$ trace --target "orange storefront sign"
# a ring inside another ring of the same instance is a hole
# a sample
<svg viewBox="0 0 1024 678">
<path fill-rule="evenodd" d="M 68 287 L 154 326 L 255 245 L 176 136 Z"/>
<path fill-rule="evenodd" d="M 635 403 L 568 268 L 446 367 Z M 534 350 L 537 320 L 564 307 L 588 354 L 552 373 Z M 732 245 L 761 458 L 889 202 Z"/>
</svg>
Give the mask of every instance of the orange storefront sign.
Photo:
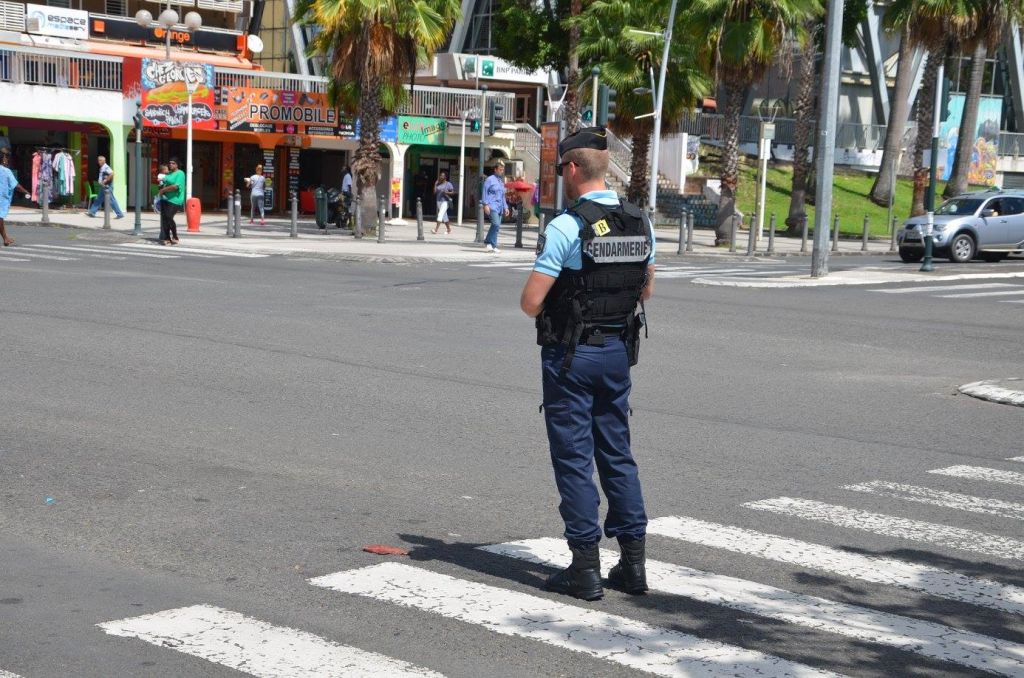
<svg viewBox="0 0 1024 678">
<path fill-rule="evenodd" d="M 220 87 L 218 91 L 218 97 L 215 114 L 218 129 L 264 133 L 278 133 L 290 135 L 310 135 L 351 137 L 355 135 L 355 126 L 352 120 L 342 115 L 328 103 L 326 94 L 321 93 L 244 87 Z"/>
</svg>

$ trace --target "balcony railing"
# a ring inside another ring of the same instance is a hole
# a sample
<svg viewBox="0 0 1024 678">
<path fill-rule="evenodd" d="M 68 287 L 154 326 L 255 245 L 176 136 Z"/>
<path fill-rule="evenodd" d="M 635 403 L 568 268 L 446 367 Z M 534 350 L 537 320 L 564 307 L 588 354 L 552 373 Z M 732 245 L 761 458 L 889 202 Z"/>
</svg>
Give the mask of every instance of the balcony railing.
<svg viewBox="0 0 1024 678">
<path fill-rule="evenodd" d="M 0 81 L 11 83 L 50 86 L 63 88 L 114 91 L 122 91 L 122 58 L 22 47 L 12 48 L 0 48 Z"/>
<path fill-rule="evenodd" d="M 402 115 L 418 115 L 458 120 L 464 111 L 479 108 L 482 91 L 475 90 L 461 90 L 430 86 L 416 86 L 410 101 L 395 112 Z M 515 97 L 513 93 L 489 92 L 487 98 L 504 106 L 504 114 L 507 120 L 513 116 Z"/>
</svg>

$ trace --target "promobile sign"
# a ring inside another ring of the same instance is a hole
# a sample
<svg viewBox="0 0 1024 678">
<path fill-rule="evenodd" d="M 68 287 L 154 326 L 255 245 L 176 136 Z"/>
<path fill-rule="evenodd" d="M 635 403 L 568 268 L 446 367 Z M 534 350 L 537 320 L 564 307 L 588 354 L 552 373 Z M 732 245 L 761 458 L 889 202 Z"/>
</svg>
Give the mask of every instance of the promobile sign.
<svg viewBox="0 0 1024 678">
<path fill-rule="evenodd" d="M 304 134 L 323 136 L 355 136 L 355 127 L 351 120 L 344 118 L 328 103 L 326 94 L 244 87 L 223 87 L 218 90 L 217 114 L 218 126 L 223 129 L 264 133 Z"/>
</svg>

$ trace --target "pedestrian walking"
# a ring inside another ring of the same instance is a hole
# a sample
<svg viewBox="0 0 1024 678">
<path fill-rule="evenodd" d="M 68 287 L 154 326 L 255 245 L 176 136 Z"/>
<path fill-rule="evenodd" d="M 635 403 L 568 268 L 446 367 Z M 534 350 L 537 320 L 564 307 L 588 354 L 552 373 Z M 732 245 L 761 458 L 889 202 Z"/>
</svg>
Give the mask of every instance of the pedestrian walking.
<svg viewBox="0 0 1024 678">
<path fill-rule="evenodd" d="M 448 180 L 446 172 L 442 171 L 439 174 L 434 186 L 434 193 L 437 207 L 436 224 L 432 233 L 437 234 L 443 222 L 445 226 L 447 234 L 451 234 L 451 229 L 448 215 L 448 211 L 454 191 L 454 187 Z"/>
<path fill-rule="evenodd" d="M 556 484 L 561 498 L 559 508 L 572 558 L 570 566 L 547 579 L 547 589 L 590 601 L 603 597 L 598 545 L 602 535 L 598 511 L 600 498 L 592 477 L 595 464 L 608 504 L 603 535 L 619 540 L 620 562 L 609 571 L 608 584 L 632 594 L 646 593 L 645 542 L 647 520 L 636 463 L 631 453 L 629 421 L 630 367 L 637 362 L 640 331 L 644 324 L 643 303 L 653 292 L 655 235 L 642 211 L 604 187 L 609 160 L 605 128 L 590 127 L 568 137 L 559 144 L 560 163 L 556 167 L 572 207 L 551 221 L 538 243 L 538 257 L 521 295 L 521 309 L 535 319 L 541 354 L 544 414 Z"/>
<path fill-rule="evenodd" d="M 108 165 L 104 156 L 98 156 L 97 160 L 99 167 L 98 179 L 101 189 L 96 196 L 88 209 L 87 215 L 90 217 L 95 217 L 98 210 L 103 209 L 105 195 L 109 194 L 111 208 L 114 212 L 117 219 L 123 218 L 124 214 L 119 205 L 115 196 L 112 191 L 112 182 L 114 175 L 112 168 Z"/>
<path fill-rule="evenodd" d="M 165 176 L 164 185 L 159 191 L 161 206 L 161 224 L 159 240 L 160 245 L 175 245 L 179 243 L 176 227 L 175 216 L 177 212 L 183 208 L 185 198 L 186 182 L 184 172 L 179 169 L 177 159 L 173 158 L 168 161 L 169 173 Z"/>
<path fill-rule="evenodd" d="M 21 186 L 14 174 L 9 168 L 10 152 L 5 148 L 0 150 L 0 238 L 2 238 L 3 246 L 11 246 L 15 242 L 6 234 L 5 221 L 16 190 L 20 190 L 27 198 L 31 195 L 30 191 Z"/>
<path fill-rule="evenodd" d="M 157 215 L 161 213 L 160 207 L 161 199 L 161 195 L 159 191 L 165 184 L 165 177 L 170 172 L 166 163 L 160 163 L 158 167 L 157 184 L 158 191 L 153 202 L 153 208 Z"/>
<path fill-rule="evenodd" d="M 266 179 L 263 174 L 263 167 L 260 163 L 255 166 L 254 174 L 245 178 L 245 184 L 250 190 L 250 224 L 255 223 L 255 216 L 258 210 L 260 217 L 260 224 L 265 226 L 265 204 L 264 200 Z"/>
<path fill-rule="evenodd" d="M 490 226 L 485 239 L 485 248 L 487 252 L 492 253 L 500 252 L 498 245 L 498 235 L 502 218 L 509 216 L 509 207 L 506 201 L 505 195 L 504 174 L 505 170 L 503 161 L 498 160 L 493 167 L 493 172 L 485 181 L 483 191 L 484 214 L 489 220 Z"/>
</svg>

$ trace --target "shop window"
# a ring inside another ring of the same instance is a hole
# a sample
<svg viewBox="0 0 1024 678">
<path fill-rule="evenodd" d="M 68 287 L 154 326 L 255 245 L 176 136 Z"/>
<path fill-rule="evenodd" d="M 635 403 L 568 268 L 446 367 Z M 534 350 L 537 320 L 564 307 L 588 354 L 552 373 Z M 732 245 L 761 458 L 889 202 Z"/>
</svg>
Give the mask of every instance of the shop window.
<svg viewBox="0 0 1024 678">
<path fill-rule="evenodd" d="M 109 15 L 118 16 L 127 16 L 127 0 L 105 0 L 105 13 Z"/>
</svg>

